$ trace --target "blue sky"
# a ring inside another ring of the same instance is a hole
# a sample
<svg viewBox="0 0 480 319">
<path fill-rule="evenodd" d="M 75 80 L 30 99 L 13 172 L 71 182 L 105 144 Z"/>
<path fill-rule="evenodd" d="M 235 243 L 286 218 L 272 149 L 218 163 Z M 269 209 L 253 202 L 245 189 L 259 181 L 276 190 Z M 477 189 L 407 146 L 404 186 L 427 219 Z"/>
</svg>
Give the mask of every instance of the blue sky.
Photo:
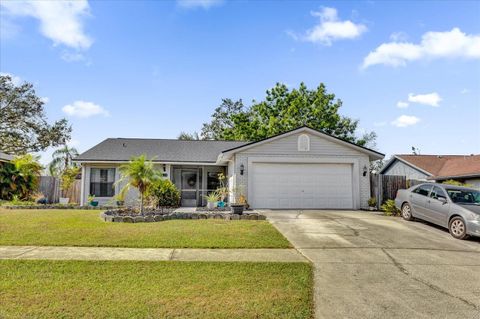
<svg viewBox="0 0 480 319">
<path fill-rule="evenodd" d="M 0 17 L 0 72 L 13 75 L 16 79 L 34 83 L 39 95 L 46 98 L 46 111 L 51 121 L 67 116 L 73 127 L 72 145 L 83 151 L 108 137 L 176 138 L 179 132 L 199 130 L 223 98 L 243 98 L 247 104 L 253 99 L 263 99 L 266 90 L 279 81 L 296 88 L 302 80 L 311 88 L 322 82 L 344 102 L 340 113 L 360 120 L 360 132 L 374 130 L 378 133 L 377 149 L 387 154 L 411 153 L 411 146 L 417 146 L 422 154 L 480 154 L 480 3 L 456 1 L 389 2 L 269 1 L 203 1 L 138 1 L 16 2 L 2 1 Z M 50 151 L 43 154 L 43 161 L 48 163 Z"/>
</svg>

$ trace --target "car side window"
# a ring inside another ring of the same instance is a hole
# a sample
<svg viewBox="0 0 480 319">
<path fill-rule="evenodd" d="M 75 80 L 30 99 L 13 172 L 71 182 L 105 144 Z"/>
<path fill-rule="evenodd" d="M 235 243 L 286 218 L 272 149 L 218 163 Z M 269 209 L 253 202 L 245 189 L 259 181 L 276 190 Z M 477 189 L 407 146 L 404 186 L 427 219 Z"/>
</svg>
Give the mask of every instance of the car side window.
<svg viewBox="0 0 480 319">
<path fill-rule="evenodd" d="M 432 187 L 432 185 L 422 185 L 418 187 L 413 191 L 413 192 L 420 195 L 427 196 L 428 196 Z"/>
<path fill-rule="evenodd" d="M 440 198 L 446 199 L 446 195 L 442 188 L 438 187 L 439 186 L 434 186 L 430 194 L 430 197 L 438 200 Z"/>
</svg>

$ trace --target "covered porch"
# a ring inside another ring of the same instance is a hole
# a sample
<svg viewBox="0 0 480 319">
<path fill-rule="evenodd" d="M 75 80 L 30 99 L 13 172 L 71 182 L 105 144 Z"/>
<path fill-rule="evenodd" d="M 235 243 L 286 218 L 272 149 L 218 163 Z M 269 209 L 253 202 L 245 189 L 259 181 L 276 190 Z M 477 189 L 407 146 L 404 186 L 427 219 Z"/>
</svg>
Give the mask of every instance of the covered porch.
<svg viewBox="0 0 480 319">
<path fill-rule="evenodd" d="M 222 173 L 227 176 L 227 166 L 205 165 L 172 165 L 170 174 L 171 180 L 180 191 L 181 193 L 181 207 L 197 207 L 206 206 L 207 203 L 204 196 L 220 187 L 220 181 L 218 175 Z"/>
</svg>

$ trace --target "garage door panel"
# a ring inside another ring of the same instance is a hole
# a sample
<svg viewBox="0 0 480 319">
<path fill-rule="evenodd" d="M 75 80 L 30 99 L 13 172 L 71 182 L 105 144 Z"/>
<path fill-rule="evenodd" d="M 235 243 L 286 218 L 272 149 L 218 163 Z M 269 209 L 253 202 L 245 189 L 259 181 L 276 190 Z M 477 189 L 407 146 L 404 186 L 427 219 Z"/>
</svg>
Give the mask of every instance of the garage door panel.
<svg viewBox="0 0 480 319">
<path fill-rule="evenodd" d="M 252 179 L 253 207 L 260 208 L 353 208 L 352 178 L 352 164 L 322 164 L 300 163 L 291 164 L 283 163 L 253 163 L 253 167 L 251 177 Z"/>
</svg>

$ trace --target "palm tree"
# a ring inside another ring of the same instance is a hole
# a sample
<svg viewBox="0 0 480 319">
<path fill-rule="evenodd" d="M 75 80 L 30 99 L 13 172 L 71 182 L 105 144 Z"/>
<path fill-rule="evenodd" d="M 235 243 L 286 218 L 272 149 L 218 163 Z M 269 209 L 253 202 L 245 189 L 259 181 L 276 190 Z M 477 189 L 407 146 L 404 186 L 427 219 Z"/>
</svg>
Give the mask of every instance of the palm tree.
<svg viewBox="0 0 480 319">
<path fill-rule="evenodd" d="M 79 155 L 78 151 L 73 147 L 69 147 L 68 145 L 64 145 L 62 148 L 56 149 L 52 155 L 53 159 L 49 165 L 49 171 L 52 176 L 60 176 L 66 169 L 76 166 L 73 162 L 73 158 Z"/>
<path fill-rule="evenodd" d="M 140 213 L 144 214 L 143 213 L 144 197 L 145 193 L 149 187 L 156 181 L 160 178 L 160 173 L 154 168 L 152 160 L 148 161 L 145 155 L 141 155 L 137 157 L 132 157 L 130 161 L 126 164 L 124 164 L 119 167 L 121 178 L 115 183 L 116 185 L 126 183 L 119 192 L 120 196 L 124 196 L 127 191 L 132 187 L 137 188 L 139 191 L 141 198 Z"/>
</svg>

